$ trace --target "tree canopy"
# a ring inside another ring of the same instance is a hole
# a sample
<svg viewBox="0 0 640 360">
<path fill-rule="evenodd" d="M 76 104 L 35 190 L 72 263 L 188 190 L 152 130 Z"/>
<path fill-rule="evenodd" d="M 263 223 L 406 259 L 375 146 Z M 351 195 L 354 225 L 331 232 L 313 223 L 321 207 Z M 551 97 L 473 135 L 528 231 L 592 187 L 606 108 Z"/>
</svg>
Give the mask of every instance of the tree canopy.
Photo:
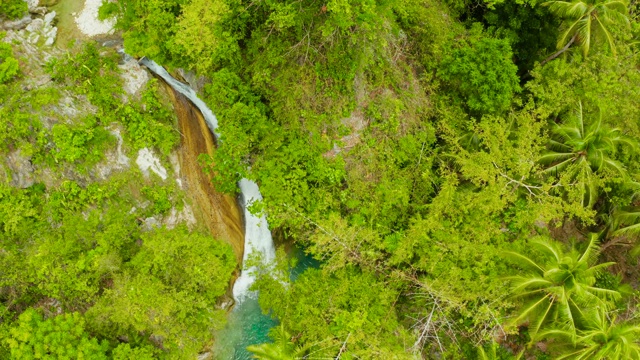
<svg viewBox="0 0 640 360">
<path fill-rule="evenodd" d="M 258 183 L 264 199 L 250 209 L 266 216 L 279 251 L 275 262 L 255 271 L 261 309 L 278 323 L 270 332 L 272 341 L 248 347 L 257 359 L 325 358 L 343 359 L 633 359 L 638 357 L 637 249 L 640 221 L 638 144 L 640 140 L 639 6 L 618 0 L 528 1 L 384 0 L 118 0 L 104 3 L 99 16 L 114 17 L 128 55 L 149 57 L 190 82 L 218 118 L 220 135 L 215 152 L 200 157 L 217 190 L 236 196 L 238 179 L 247 178 Z M 0 151 L 5 159 L 0 167 L 0 357 L 74 352 L 110 358 L 192 358 L 216 345 L 215 330 L 224 327 L 229 288 L 239 269 L 229 248 L 193 226 L 154 226 L 189 204 L 175 178 L 144 177 L 135 167 L 103 178 L 101 168 L 119 148 L 131 156 L 141 148 L 156 152 L 168 169 L 181 139 L 163 83 L 153 79 L 137 96 L 124 93 L 117 53 L 89 42 L 34 66 L 20 41 L 0 42 Z M 318 264 L 294 274 L 291 248 L 302 250 Z M 25 3 L 11 1 L 0 4 L 3 18 L 20 17 Z M 64 111 L 69 101 L 87 104 L 80 117 Z M 34 168 L 36 182 L 22 177 L 18 163 Z M 46 80 L 35 87 L 29 78 L 39 73 Z"/>
</svg>

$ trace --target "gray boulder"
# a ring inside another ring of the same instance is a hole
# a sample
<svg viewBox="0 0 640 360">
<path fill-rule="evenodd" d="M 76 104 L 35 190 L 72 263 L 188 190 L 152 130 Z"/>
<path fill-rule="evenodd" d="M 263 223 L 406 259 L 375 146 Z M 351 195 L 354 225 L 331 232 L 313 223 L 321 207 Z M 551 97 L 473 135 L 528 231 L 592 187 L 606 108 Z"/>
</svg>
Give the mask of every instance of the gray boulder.
<svg viewBox="0 0 640 360">
<path fill-rule="evenodd" d="M 30 14 L 26 14 L 23 18 L 17 20 L 9 21 L 5 21 L 4 23 L 0 23 L 0 29 L 9 30 L 19 30 L 23 29 L 32 22 L 32 19 Z"/>
</svg>

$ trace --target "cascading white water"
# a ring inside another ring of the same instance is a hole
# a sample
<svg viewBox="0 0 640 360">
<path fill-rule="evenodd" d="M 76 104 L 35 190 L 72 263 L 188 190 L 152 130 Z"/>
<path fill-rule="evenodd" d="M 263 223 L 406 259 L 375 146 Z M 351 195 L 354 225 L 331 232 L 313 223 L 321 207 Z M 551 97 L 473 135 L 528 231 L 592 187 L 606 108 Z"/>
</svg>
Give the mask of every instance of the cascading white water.
<svg viewBox="0 0 640 360">
<path fill-rule="evenodd" d="M 245 239 L 242 270 L 241 275 L 234 284 L 233 295 L 237 303 L 241 303 L 245 298 L 255 296 L 249 289 L 255 278 L 252 274 L 253 267 L 247 268 L 246 263 L 251 253 L 258 252 L 262 261 L 266 264 L 275 258 L 275 248 L 265 215 L 258 217 L 249 212 L 248 208 L 254 202 L 263 200 L 256 182 L 246 179 L 241 179 L 238 185 L 242 196 L 242 206 L 244 211 L 245 225 Z M 162 78 L 177 91 L 189 99 L 201 112 L 209 128 L 219 142 L 221 137 L 217 131 L 218 125 L 217 118 L 204 102 L 200 99 L 192 88 L 174 78 L 161 66 L 144 56 L 138 62 Z"/>
<path fill-rule="evenodd" d="M 245 223 L 245 247 L 243 257 L 243 268 L 240 276 L 236 281 L 233 288 L 233 295 L 237 302 L 241 302 L 247 296 L 252 295 L 249 289 L 255 278 L 251 273 L 256 269 L 253 267 L 246 267 L 250 254 L 255 252 L 259 253 L 263 262 L 267 263 L 275 259 L 275 249 L 273 244 L 272 237 L 265 215 L 257 217 L 249 212 L 248 208 L 254 202 L 262 200 L 262 196 L 256 183 L 246 179 L 242 179 L 238 184 L 242 194 Z"/>
<path fill-rule="evenodd" d="M 217 141 L 220 140 L 220 135 L 217 131 L 218 125 L 217 118 L 204 102 L 199 98 L 194 90 L 189 86 L 173 78 L 164 68 L 153 61 L 143 56 L 139 61 L 139 64 L 146 66 L 148 69 L 162 78 L 177 91 L 189 99 L 201 112 L 207 124 Z"/>
</svg>

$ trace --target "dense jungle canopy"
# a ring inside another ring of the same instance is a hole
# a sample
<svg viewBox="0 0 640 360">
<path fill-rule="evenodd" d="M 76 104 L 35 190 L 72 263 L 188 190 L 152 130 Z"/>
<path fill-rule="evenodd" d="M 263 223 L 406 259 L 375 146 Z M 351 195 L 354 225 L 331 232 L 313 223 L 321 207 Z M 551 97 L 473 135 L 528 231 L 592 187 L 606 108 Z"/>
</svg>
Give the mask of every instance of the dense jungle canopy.
<svg viewBox="0 0 640 360">
<path fill-rule="evenodd" d="M 265 199 L 251 210 L 266 214 L 278 248 L 277 262 L 257 272 L 260 306 L 279 323 L 270 330 L 270 342 L 249 347 L 257 359 L 640 359 L 639 263 L 640 245 L 640 6 L 621 0 L 110 0 L 99 9 L 102 19 L 114 19 L 128 55 L 149 58 L 171 69 L 185 69 L 204 80 L 199 95 L 219 118 L 221 139 L 214 154 L 201 159 L 218 190 L 235 196 L 241 177 L 256 181 Z M 94 169 L 117 139 L 106 129 L 114 122 L 122 128 L 126 149 L 152 148 L 166 159 L 181 141 L 170 105 L 158 81 L 152 80 L 142 95 L 124 101 L 117 54 L 90 44 L 77 44 L 42 62 L 47 85 L 25 86 L 34 74 L 14 42 L 0 42 L 0 151 L 8 163 L 17 150 L 56 179 L 15 187 L 8 164 L 0 167 L 0 217 L 0 359 L 193 359 L 215 343 L 214 330 L 224 326 L 226 312 L 219 307 L 239 265 L 228 245 L 211 239 L 204 229 L 185 227 L 146 229 L 140 220 L 181 206 L 183 200 L 176 186 L 131 170 L 99 182 Z M 307 269 L 293 281 L 287 274 L 296 264 L 285 250 L 294 244 L 319 261 L 319 267 Z M 91 112 L 71 124 L 56 104 L 69 97 L 85 100 Z M 27 10 L 23 0 L 1 0 L 0 17 L 17 19 Z"/>
</svg>

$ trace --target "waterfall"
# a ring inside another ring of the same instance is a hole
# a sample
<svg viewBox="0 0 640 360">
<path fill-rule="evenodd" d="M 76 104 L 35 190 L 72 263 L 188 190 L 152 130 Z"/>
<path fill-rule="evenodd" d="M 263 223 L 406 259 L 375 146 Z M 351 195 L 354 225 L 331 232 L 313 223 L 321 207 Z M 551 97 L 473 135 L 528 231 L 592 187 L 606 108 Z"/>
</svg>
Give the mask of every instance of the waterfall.
<svg viewBox="0 0 640 360">
<path fill-rule="evenodd" d="M 243 261 L 241 275 L 236 281 L 233 288 L 233 295 L 237 303 L 241 303 L 246 297 L 255 297 L 249 289 L 255 278 L 252 274 L 253 267 L 247 268 L 247 260 L 252 252 L 259 252 L 261 260 L 265 263 L 269 262 L 275 258 L 275 250 L 272 238 L 265 215 L 259 217 L 252 214 L 248 209 L 251 204 L 262 199 L 258 186 L 255 182 L 242 178 L 238 184 L 241 195 L 241 204 L 244 211 L 245 231 Z M 217 131 L 218 125 L 217 118 L 204 102 L 200 99 L 192 88 L 174 78 L 161 66 L 144 56 L 138 62 L 143 65 L 166 81 L 170 86 L 190 100 L 202 113 L 208 127 L 218 142 L 221 136 Z"/>
<path fill-rule="evenodd" d="M 273 244 L 272 237 L 265 215 L 257 217 L 250 213 L 248 209 L 252 202 L 263 200 L 256 182 L 245 179 L 240 179 L 239 186 L 242 196 L 242 206 L 244 210 L 245 220 L 245 250 L 243 256 L 243 268 L 240 276 L 236 281 L 233 288 L 233 295 L 237 302 L 241 302 L 247 296 L 251 294 L 249 288 L 256 278 L 251 274 L 255 267 L 246 268 L 246 264 L 249 256 L 252 252 L 258 252 L 262 256 L 261 260 L 265 263 L 269 262 L 275 259 L 275 249 Z"/>
<path fill-rule="evenodd" d="M 163 79 L 177 91 L 189 99 L 200 111 L 203 115 L 208 127 L 219 142 L 220 136 L 217 132 L 218 125 L 217 118 L 204 102 L 199 98 L 194 90 L 189 86 L 173 78 L 164 68 L 153 61 L 143 56 L 139 61 L 139 64 L 146 66 L 151 71 L 159 76 Z"/>
</svg>

